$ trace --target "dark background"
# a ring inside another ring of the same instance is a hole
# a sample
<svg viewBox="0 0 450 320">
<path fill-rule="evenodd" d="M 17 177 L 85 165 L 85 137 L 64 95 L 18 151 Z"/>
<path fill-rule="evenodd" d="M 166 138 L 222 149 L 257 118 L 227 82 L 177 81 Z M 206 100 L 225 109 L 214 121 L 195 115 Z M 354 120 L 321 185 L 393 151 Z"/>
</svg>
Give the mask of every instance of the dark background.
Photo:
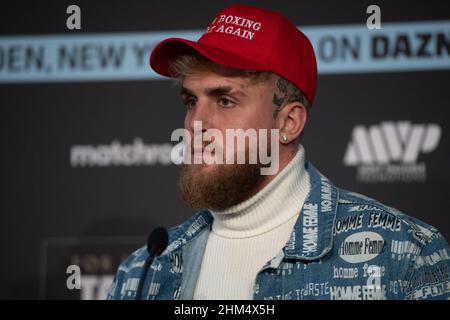
<svg viewBox="0 0 450 320">
<path fill-rule="evenodd" d="M 156 166 L 74 168 L 70 166 L 70 149 L 72 145 L 89 144 L 94 145 L 110 143 L 114 139 L 131 143 L 136 136 L 150 143 L 168 143 L 173 129 L 183 126 L 184 113 L 176 90 L 165 80 L 134 81 L 0 84 L 1 172 L 0 257 L 0 299 L 78 298 L 80 294 L 65 290 L 65 269 L 77 254 L 92 254 L 93 273 L 112 274 L 123 256 L 143 244 L 149 231 L 157 225 L 171 227 L 184 221 L 194 212 L 182 202 L 177 189 L 178 168 L 174 166 Z M 317 96 L 304 137 L 307 159 L 338 186 L 371 196 L 439 228 L 446 237 L 450 239 L 449 148 L 449 98 L 450 70 L 434 71 L 319 75 Z M 0 4 L 0 35 L 15 35 L 93 33 L 139 31 L 203 30 L 217 12 L 234 1 L 10 1 Z M 422 124 L 436 123 L 442 128 L 442 135 L 437 150 L 418 156 L 427 166 L 426 182 L 364 183 L 356 181 L 355 167 L 345 167 L 342 160 L 355 125 L 376 125 L 383 121 L 403 121 Z M 382 22 L 445 20 L 450 18 L 449 3 L 444 1 L 278 1 L 239 1 L 283 12 L 295 25 L 310 26 L 341 24 L 365 24 L 367 5 L 378 4 L 382 11 Z M 66 30 L 66 7 L 75 3 L 82 9 L 82 31 Z M 102 254 L 107 254 L 113 264 L 105 267 L 99 264 Z"/>
</svg>

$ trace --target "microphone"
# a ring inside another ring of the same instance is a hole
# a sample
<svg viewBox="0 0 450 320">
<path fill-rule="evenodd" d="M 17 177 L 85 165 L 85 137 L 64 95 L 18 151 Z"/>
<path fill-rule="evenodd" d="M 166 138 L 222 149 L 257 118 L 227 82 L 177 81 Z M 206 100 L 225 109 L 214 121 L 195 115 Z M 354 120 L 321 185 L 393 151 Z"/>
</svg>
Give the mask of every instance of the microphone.
<svg viewBox="0 0 450 320">
<path fill-rule="evenodd" d="M 147 258 L 143 267 L 143 270 L 141 278 L 139 282 L 138 288 L 136 293 L 135 300 L 142 300 L 142 296 L 141 298 L 143 288 L 148 271 L 148 270 L 152 263 L 155 257 L 160 255 L 166 248 L 168 244 L 168 234 L 167 230 L 163 227 L 158 227 L 153 230 L 149 236 L 147 243 L 147 250 L 149 254 Z"/>
</svg>

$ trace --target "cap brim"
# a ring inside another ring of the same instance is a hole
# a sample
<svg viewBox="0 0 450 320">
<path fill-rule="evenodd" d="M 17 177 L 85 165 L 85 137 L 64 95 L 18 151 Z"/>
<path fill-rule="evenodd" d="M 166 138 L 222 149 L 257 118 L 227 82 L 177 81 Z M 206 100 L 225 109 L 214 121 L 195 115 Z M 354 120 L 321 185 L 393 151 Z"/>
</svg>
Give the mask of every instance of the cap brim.
<svg viewBox="0 0 450 320">
<path fill-rule="evenodd" d="M 161 75 L 170 77 L 169 67 L 171 62 L 175 61 L 178 56 L 191 53 L 196 51 L 210 60 L 214 62 L 230 68 L 253 71 L 268 71 L 269 67 L 245 57 L 232 52 L 208 45 L 179 38 L 169 38 L 159 43 L 152 52 L 150 59 L 150 65 L 154 71 Z"/>
</svg>

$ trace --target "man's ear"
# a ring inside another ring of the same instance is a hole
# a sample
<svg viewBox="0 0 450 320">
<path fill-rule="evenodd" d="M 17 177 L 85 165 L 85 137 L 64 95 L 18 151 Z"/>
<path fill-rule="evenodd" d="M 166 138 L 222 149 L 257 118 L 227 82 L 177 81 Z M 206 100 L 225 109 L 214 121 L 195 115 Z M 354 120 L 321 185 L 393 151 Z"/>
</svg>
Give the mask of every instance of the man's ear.
<svg viewBox="0 0 450 320">
<path fill-rule="evenodd" d="M 298 138 L 302 132 L 306 124 L 307 118 L 307 111 L 305 106 L 301 102 L 295 101 L 294 102 L 290 102 L 285 105 L 280 112 L 277 117 L 276 124 L 280 131 L 280 142 L 285 145 L 290 143 Z"/>
</svg>

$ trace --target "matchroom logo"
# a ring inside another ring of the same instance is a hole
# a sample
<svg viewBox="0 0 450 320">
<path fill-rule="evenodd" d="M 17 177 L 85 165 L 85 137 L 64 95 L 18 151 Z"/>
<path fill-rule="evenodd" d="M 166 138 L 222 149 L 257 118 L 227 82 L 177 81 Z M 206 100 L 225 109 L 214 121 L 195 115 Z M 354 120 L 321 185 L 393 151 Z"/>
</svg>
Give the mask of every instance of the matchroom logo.
<svg viewBox="0 0 450 320">
<path fill-rule="evenodd" d="M 360 182 L 372 183 L 383 182 L 424 182 L 426 179 L 426 163 L 418 161 L 419 155 L 433 152 L 438 146 L 441 135 L 441 127 L 437 124 L 413 124 L 408 121 L 403 121 L 395 122 L 388 121 L 368 127 L 361 125 L 355 126 L 352 132 L 351 140 L 348 145 L 344 157 L 343 162 L 345 166 L 357 166 L 357 180 Z"/>
</svg>

